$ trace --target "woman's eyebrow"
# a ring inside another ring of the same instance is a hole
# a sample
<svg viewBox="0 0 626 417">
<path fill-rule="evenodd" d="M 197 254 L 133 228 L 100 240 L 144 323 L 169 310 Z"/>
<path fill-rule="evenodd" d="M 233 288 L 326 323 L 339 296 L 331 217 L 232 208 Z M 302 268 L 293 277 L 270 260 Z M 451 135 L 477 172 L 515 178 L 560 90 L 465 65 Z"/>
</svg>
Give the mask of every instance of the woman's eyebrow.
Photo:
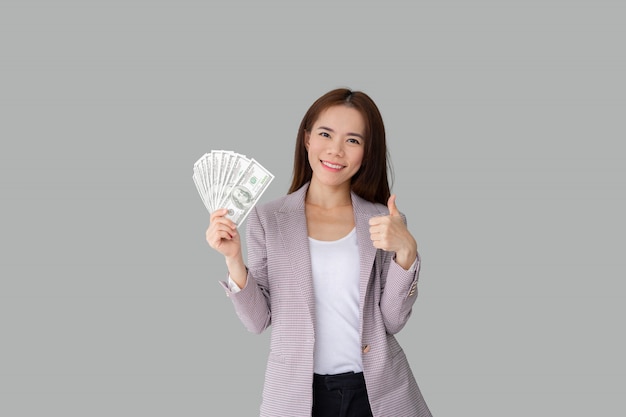
<svg viewBox="0 0 626 417">
<path fill-rule="evenodd" d="M 336 132 L 332 129 L 328 127 L 322 126 L 320 126 L 316 129 L 321 130 L 325 130 L 331 132 L 331 133 L 335 133 Z M 350 132 L 346 134 L 348 135 L 346 136 L 354 136 L 364 139 L 364 136 L 358 133 Z"/>
</svg>

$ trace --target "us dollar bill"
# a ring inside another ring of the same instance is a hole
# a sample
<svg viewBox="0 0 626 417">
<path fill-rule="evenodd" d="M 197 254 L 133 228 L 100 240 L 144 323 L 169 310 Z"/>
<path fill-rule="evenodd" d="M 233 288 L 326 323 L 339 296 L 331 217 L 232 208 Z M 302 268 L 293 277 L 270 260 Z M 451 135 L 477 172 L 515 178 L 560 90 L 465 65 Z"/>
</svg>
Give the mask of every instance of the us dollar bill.
<svg viewBox="0 0 626 417">
<path fill-rule="evenodd" d="M 208 172 L 206 167 L 207 159 L 211 155 L 206 153 L 194 163 L 193 170 L 193 180 L 195 184 L 199 194 L 205 206 L 210 213 L 214 210 L 214 206 L 210 198 L 208 190 L 209 190 L 209 178 Z"/>
<path fill-rule="evenodd" d="M 238 175 L 238 179 L 234 182 L 232 187 L 228 188 L 223 201 L 222 207 L 228 210 L 226 217 L 230 219 L 237 225 L 241 225 L 249 213 L 259 200 L 274 178 L 272 174 L 253 158 L 252 158 L 242 173 Z"/>
<path fill-rule="evenodd" d="M 243 175 L 245 171 L 252 161 L 244 155 L 238 154 L 234 154 L 228 171 L 225 176 L 224 185 L 221 192 L 221 197 L 217 208 L 224 207 L 228 198 L 230 197 L 230 191 L 237 183 Z"/>
</svg>

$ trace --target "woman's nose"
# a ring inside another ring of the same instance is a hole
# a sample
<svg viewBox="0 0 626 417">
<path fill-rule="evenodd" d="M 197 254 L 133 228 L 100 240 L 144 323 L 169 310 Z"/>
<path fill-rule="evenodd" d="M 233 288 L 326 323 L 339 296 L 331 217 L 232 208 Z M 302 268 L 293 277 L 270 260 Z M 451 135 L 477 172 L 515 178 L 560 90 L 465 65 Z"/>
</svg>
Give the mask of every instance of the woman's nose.
<svg viewBox="0 0 626 417">
<path fill-rule="evenodd" d="M 329 154 L 333 154 L 342 155 L 343 153 L 343 147 L 341 141 L 336 140 L 332 140 L 334 141 L 331 141 L 328 148 L 328 152 Z"/>
</svg>

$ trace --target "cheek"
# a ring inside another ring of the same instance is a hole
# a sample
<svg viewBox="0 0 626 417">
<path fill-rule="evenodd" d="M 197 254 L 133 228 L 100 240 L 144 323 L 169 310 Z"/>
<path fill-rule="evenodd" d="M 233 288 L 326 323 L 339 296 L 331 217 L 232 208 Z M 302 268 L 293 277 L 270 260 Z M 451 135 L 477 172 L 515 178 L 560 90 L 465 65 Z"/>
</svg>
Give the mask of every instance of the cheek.
<svg viewBox="0 0 626 417">
<path fill-rule="evenodd" d="M 311 166 L 313 165 L 315 160 L 315 156 L 313 152 L 309 149 L 307 151 L 307 160 Z"/>
<path fill-rule="evenodd" d="M 360 150 L 362 151 L 355 155 L 355 165 L 362 166 L 363 164 L 364 153 L 363 150 Z"/>
</svg>

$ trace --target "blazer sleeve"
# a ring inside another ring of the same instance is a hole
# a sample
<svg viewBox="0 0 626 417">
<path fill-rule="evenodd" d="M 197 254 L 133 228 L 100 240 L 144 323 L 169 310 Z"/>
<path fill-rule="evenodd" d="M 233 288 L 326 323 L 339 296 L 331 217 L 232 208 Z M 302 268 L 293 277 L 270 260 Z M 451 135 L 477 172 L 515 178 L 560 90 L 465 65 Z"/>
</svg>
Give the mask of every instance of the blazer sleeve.
<svg viewBox="0 0 626 417">
<path fill-rule="evenodd" d="M 419 252 L 415 263 L 408 271 L 398 265 L 393 258 L 394 253 L 384 252 L 384 257 L 381 280 L 382 285 L 381 292 L 380 307 L 386 329 L 389 334 L 396 334 L 405 326 L 411 314 L 413 305 L 417 297 L 417 286 L 421 261 Z M 403 216 L 406 224 L 406 218 Z"/>
<path fill-rule="evenodd" d="M 271 325 L 271 307 L 267 268 L 267 254 L 265 240 L 265 231 L 256 207 L 254 207 L 248 216 L 247 231 L 248 271 L 246 285 L 237 292 L 226 290 L 233 303 L 236 313 L 246 328 L 251 332 L 260 334 Z"/>
</svg>

